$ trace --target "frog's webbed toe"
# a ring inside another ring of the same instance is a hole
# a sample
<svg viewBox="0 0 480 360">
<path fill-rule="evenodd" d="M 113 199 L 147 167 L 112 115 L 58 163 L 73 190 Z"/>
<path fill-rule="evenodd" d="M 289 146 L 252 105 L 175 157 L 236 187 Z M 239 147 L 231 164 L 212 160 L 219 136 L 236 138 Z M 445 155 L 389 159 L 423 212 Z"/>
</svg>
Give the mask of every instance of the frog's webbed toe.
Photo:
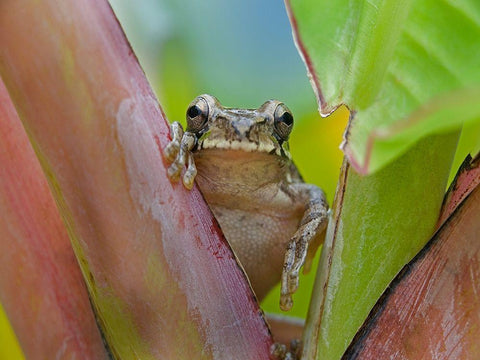
<svg viewBox="0 0 480 360">
<path fill-rule="evenodd" d="M 299 227 L 288 243 L 285 255 L 283 270 L 281 278 L 281 289 L 280 306 L 283 311 L 289 311 L 293 304 L 292 296 L 298 288 L 299 276 L 300 269 L 305 263 L 308 253 L 313 257 L 317 247 L 322 243 L 328 219 L 328 206 L 323 191 L 319 188 L 313 185 L 300 183 L 295 185 L 300 194 L 306 199 L 306 203 L 305 212 L 300 223 Z"/>
<path fill-rule="evenodd" d="M 170 179 L 175 182 L 179 180 L 186 163 L 188 163 L 188 166 L 183 177 L 183 184 L 188 189 L 192 189 L 194 181 L 197 172 L 191 151 L 195 145 L 196 139 L 194 134 L 189 132 L 184 132 L 180 122 L 173 122 L 171 125 L 172 140 L 165 148 L 163 153 L 167 161 L 172 162 L 167 171 L 167 174 Z"/>
</svg>

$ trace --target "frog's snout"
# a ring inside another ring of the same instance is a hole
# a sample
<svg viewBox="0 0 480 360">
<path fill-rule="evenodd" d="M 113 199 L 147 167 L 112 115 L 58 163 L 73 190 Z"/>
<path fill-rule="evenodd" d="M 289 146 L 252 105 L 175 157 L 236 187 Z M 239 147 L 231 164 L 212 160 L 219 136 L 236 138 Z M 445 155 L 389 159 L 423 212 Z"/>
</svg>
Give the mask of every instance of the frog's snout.
<svg viewBox="0 0 480 360">
<path fill-rule="evenodd" d="M 232 123 L 231 124 L 232 127 L 236 135 L 241 139 L 248 137 L 248 136 L 251 131 L 253 127 L 251 121 L 247 120 L 243 121 L 239 121 Z"/>
</svg>

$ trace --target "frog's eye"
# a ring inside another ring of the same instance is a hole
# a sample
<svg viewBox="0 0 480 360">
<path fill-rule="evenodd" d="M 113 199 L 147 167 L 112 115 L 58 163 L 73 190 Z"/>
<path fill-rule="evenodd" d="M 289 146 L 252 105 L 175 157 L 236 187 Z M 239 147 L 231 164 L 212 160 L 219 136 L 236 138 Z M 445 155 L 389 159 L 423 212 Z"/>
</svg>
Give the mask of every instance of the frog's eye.
<svg viewBox="0 0 480 360">
<path fill-rule="evenodd" d="M 191 103 L 187 110 L 186 116 L 187 124 L 187 131 L 195 132 L 201 130 L 206 121 L 207 121 L 209 109 L 208 110 L 208 105 L 205 99 L 201 98 L 197 98 L 194 102 Z"/>
<path fill-rule="evenodd" d="M 275 129 L 277 133 L 283 140 L 287 140 L 292 129 L 293 125 L 293 116 L 289 109 L 283 104 L 279 104 L 276 109 L 274 115 L 274 123 Z"/>
</svg>

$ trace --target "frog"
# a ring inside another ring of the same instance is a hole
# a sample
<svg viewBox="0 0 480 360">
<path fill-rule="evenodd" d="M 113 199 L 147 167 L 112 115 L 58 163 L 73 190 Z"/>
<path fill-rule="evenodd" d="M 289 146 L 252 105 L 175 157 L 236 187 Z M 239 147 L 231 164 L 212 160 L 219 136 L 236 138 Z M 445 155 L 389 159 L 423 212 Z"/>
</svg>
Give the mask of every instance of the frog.
<svg viewBox="0 0 480 360">
<path fill-rule="evenodd" d="M 315 252 L 324 239 L 328 218 L 328 205 L 324 191 L 316 185 L 305 183 L 291 157 L 288 142 L 294 121 L 292 113 L 284 103 L 277 100 L 269 100 L 256 109 L 229 108 L 222 106 L 218 99 L 212 95 L 204 94 L 195 98 L 189 105 L 186 112 L 186 129 L 178 122 L 171 123 L 171 140 L 164 149 L 163 154 L 168 163 L 167 175 L 173 183 L 181 179 L 185 188 L 190 190 L 196 183 L 219 225 L 225 237 L 244 270 L 259 301 L 280 281 L 280 308 L 285 312 L 293 307 L 293 296 L 299 285 L 300 268 L 309 269 Z"/>
</svg>

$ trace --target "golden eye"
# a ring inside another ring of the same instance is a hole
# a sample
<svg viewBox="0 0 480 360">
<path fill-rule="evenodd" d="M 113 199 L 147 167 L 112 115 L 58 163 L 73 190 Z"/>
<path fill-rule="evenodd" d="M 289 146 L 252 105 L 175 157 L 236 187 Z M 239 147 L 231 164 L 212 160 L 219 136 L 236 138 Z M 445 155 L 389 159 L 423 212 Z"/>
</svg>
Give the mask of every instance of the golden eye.
<svg viewBox="0 0 480 360">
<path fill-rule="evenodd" d="M 197 132 L 202 129 L 208 118 L 209 109 L 206 100 L 200 97 L 194 100 L 189 106 L 186 113 L 187 127 L 187 131 L 193 132 Z"/>
<path fill-rule="evenodd" d="M 287 140 L 292 129 L 293 125 L 293 116 L 289 109 L 283 104 L 279 104 L 275 110 L 274 117 L 274 122 L 275 130 L 282 140 Z"/>
</svg>

